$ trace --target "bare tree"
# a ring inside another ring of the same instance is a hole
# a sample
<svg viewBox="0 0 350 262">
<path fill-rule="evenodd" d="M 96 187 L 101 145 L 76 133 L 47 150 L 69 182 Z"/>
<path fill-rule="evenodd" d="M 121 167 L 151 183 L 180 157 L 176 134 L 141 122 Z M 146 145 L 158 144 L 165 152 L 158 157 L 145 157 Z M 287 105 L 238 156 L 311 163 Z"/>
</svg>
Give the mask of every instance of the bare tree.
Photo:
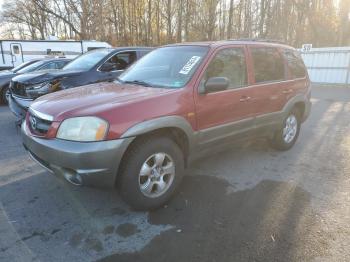
<svg viewBox="0 0 350 262">
<path fill-rule="evenodd" d="M 0 16 L 0 20 L 3 36 L 27 39 L 43 39 L 50 35 L 55 35 L 62 39 L 92 39 L 108 41 L 114 45 L 161 45 L 167 43 L 186 41 L 213 40 L 232 38 L 253 37 L 278 39 L 298 47 L 303 43 L 312 43 L 316 46 L 335 45 L 347 45 L 350 41 L 350 23 L 349 19 L 350 5 L 349 0 L 211 0 L 67 0 L 5 0 Z"/>
</svg>

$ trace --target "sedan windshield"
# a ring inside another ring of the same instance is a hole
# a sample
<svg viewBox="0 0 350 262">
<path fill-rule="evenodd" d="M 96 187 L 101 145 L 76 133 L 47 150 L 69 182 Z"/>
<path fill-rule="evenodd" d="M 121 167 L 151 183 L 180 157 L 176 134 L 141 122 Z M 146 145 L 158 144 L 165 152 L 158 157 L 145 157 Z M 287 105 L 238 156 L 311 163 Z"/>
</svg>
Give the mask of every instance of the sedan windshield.
<svg viewBox="0 0 350 262">
<path fill-rule="evenodd" d="M 87 71 L 91 69 L 97 65 L 104 57 L 108 55 L 111 51 L 110 49 L 97 49 L 88 52 L 78 57 L 66 65 L 63 69 L 64 70 L 82 70 Z"/>
<path fill-rule="evenodd" d="M 37 61 L 28 61 L 26 62 L 25 62 L 17 66 L 10 70 L 11 72 L 15 73 L 24 68 L 30 65 L 31 64 L 35 63 Z"/>
<path fill-rule="evenodd" d="M 168 88 L 181 88 L 189 81 L 207 53 L 209 48 L 201 46 L 171 46 L 157 49 L 145 56 L 126 71 L 119 77 L 120 82 L 130 83 L 148 86 Z"/>
<path fill-rule="evenodd" d="M 17 73 L 21 73 L 20 74 L 32 72 L 34 71 L 46 63 L 48 62 L 46 61 L 38 61 L 36 62 L 35 62 L 17 71 Z"/>
</svg>

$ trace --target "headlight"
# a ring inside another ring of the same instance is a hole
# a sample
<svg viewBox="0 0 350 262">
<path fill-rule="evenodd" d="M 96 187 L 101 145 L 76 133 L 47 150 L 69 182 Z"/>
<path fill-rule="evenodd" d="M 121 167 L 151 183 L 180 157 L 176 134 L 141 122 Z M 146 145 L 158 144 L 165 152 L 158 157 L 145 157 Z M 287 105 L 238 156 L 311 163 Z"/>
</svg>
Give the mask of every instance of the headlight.
<svg viewBox="0 0 350 262">
<path fill-rule="evenodd" d="M 63 121 L 58 130 L 56 137 L 60 139 L 75 141 L 89 142 L 96 141 L 100 141 L 104 139 L 107 133 L 108 129 L 108 123 L 104 120 L 97 117 L 78 117 L 74 118 L 70 118 Z"/>
<path fill-rule="evenodd" d="M 48 82 L 44 82 L 44 83 L 37 84 L 29 87 L 31 88 L 29 89 L 35 89 L 33 90 L 39 89 L 45 87 L 49 87 L 49 83 Z"/>
</svg>

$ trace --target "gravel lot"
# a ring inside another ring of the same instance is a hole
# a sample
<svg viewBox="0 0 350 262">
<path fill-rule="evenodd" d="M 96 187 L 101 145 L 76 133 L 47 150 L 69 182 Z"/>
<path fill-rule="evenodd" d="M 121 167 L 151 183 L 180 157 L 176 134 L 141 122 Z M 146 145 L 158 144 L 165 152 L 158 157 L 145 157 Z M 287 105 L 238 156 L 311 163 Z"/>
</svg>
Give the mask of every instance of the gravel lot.
<svg viewBox="0 0 350 262">
<path fill-rule="evenodd" d="M 303 126 L 297 144 L 289 152 L 278 152 L 270 149 L 265 141 L 257 141 L 217 153 L 198 161 L 190 168 L 177 196 L 164 208 L 151 213 L 133 212 L 122 202 L 115 191 L 73 186 L 49 174 L 31 160 L 21 146 L 21 141 L 14 123 L 14 118 L 5 106 L 0 107 L 0 261 L 134 261 L 349 261 L 350 251 L 350 89 L 335 87 L 313 87 L 313 108 L 311 116 Z"/>
</svg>

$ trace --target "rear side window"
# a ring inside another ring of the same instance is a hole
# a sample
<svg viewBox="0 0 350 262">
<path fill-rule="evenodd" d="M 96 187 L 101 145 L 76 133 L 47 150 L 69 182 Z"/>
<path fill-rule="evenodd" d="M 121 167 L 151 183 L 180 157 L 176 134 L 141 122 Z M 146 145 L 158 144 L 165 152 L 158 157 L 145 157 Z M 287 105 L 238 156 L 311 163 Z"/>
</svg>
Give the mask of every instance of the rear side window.
<svg viewBox="0 0 350 262">
<path fill-rule="evenodd" d="M 255 83 L 271 82 L 285 79 L 284 62 L 283 58 L 276 48 L 272 48 L 268 47 L 258 48 L 255 47 L 251 49 L 254 68 Z"/>
<path fill-rule="evenodd" d="M 247 74 L 245 56 L 243 48 L 228 48 L 223 50 L 220 50 L 210 62 L 206 70 L 203 85 L 209 78 L 216 77 L 225 77 L 229 80 L 230 84 L 229 88 L 237 88 L 242 87 L 247 85 Z"/>
<path fill-rule="evenodd" d="M 306 70 L 303 62 L 300 56 L 297 52 L 298 51 L 290 50 L 285 50 L 284 53 L 285 58 L 287 62 L 287 66 L 290 73 L 292 79 L 298 78 L 302 78 L 306 76 Z"/>
</svg>

